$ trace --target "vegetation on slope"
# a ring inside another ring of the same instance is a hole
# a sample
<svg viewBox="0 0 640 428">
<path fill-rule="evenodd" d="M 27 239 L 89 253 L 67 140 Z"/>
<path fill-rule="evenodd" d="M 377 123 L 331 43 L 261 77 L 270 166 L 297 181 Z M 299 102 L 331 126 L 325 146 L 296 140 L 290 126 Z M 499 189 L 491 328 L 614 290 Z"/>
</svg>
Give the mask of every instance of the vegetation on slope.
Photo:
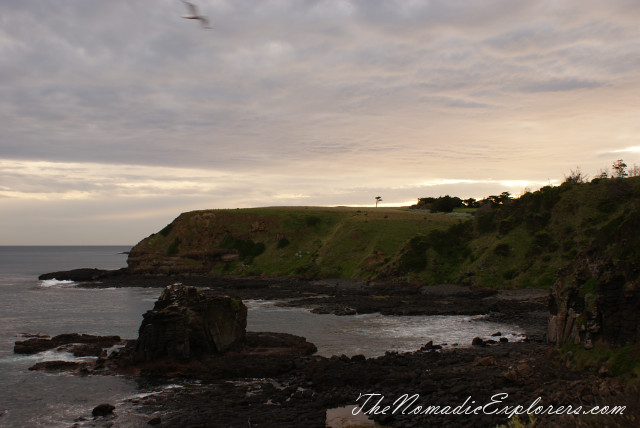
<svg viewBox="0 0 640 428">
<path fill-rule="evenodd" d="M 547 186 L 533 193 L 529 192 L 516 199 L 506 197 L 483 205 L 477 209 L 473 218 L 468 214 L 447 215 L 399 208 L 291 207 L 196 211 L 183 214 L 161 231 L 145 239 L 132 250 L 129 263 L 134 270 L 212 273 L 210 274 L 355 278 L 360 279 L 391 278 L 427 284 L 456 283 L 503 288 L 537 287 L 548 288 L 554 283 L 557 272 L 591 246 L 601 246 L 613 256 L 638 257 L 640 246 L 623 246 L 621 233 L 629 227 L 629 220 L 640 207 L 640 177 L 624 179 L 595 179 L 589 183 L 568 182 L 556 187 Z"/>
<path fill-rule="evenodd" d="M 452 216 L 419 212 L 400 208 L 369 208 L 274 207 L 264 208 L 228 210 L 207 210 L 184 213 L 161 231 L 143 240 L 130 252 L 129 263 L 133 271 L 163 272 L 192 272 L 229 275 L 296 276 L 308 278 L 331 277 L 370 279 L 377 276 L 413 236 L 446 229 L 465 220 Z"/>
</svg>

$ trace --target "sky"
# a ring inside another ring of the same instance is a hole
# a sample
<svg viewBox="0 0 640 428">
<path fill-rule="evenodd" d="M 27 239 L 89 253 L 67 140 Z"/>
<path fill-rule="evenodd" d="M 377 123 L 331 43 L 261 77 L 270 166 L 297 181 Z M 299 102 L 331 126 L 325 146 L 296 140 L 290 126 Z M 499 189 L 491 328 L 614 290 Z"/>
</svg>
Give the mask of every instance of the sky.
<svg viewBox="0 0 640 428">
<path fill-rule="evenodd" d="M 160 229 L 186 210 L 270 206 L 374 206 L 376 196 L 382 196 L 381 206 L 409 205 L 421 197 L 450 195 L 478 198 L 507 191 L 514 195 L 559 183 L 577 167 L 591 178 L 620 158 L 630 166 L 640 161 L 640 3 L 636 0 L 527 0 L 193 0 L 214 28 L 204 30 L 198 21 L 182 18 L 190 13 L 180 0 L 0 0 L 0 245 L 133 244 Z"/>
</svg>

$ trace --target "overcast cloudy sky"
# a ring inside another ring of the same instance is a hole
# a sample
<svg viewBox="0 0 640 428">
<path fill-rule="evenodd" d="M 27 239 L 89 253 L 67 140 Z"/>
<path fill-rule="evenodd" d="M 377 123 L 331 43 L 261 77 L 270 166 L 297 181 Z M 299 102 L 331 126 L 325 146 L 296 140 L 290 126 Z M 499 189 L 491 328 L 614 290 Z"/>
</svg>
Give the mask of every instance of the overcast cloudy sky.
<svg viewBox="0 0 640 428">
<path fill-rule="evenodd" d="M 578 166 L 591 177 L 620 157 L 630 165 L 640 162 L 640 6 L 637 0 L 518 1 L 514 0 L 194 0 L 215 28 L 203 30 L 197 21 L 180 18 L 189 12 L 180 0 L 0 0 L 0 244 L 133 244 L 164 226 L 181 212 L 195 209 L 290 205 L 371 205 L 379 194 L 387 204 L 403 204 L 425 196 L 454 195 L 477 198 L 506 191 L 516 194 L 560 181 Z"/>
</svg>

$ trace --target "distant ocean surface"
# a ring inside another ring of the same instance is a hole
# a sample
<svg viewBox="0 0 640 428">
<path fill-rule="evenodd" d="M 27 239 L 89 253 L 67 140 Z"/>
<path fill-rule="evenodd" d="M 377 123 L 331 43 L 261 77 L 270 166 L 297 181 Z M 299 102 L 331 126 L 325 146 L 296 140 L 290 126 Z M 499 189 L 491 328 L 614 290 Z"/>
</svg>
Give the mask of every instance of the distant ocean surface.
<svg viewBox="0 0 640 428">
<path fill-rule="evenodd" d="M 116 405 L 118 416 L 116 426 L 146 426 L 146 419 L 135 413 L 135 408 L 125 403 L 126 398 L 153 393 L 159 389 L 186 383 L 174 379 L 160 385 L 149 380 L 104 376 L 84 377 L 28 370 L 34 363 L 48 359 L 74 360 L 73 355 L 48 352 L 43 355 L 25 356 L 13 354 L 13 346 L 23 333 L 54 335 L 74 332 L 135 338 L 144 312 L 151 309 L 162 289 L 156 288 L 127 288 L 85 289 L 64 281 L 40 281 L 36 278 L 42 273 L 86 267 L 108 269 L 115 269 L 126 266 L 126 253 L 130 246 L 10 246 L 0 246 L 0 415 L 0 427 L 34 427 L 92 426 L 90 414 L 93 407 L 104 402 Z M 303 336 L 317 345 L 320 355 L 381 355 L 388 351 L 414 351 L 428 341 L 469 344 L 474 336 L 487 337 L 499 329 L 506 337 L 517 338 L 522 333 L 517 327 L 486 322 L 476 317 L 461 316 L 439 317 L 397 317 L 372 314 L 342 317 L 330 315 L 317 315 L 300 308 L 282 308 L 269 301 L 245 301 L 249 308 L 248 330 L 284 332 Z M 77 422 L 80 416 L 89 420 Z"/>
<path fill-rule="evenodd" d="M 144 312 L 152 307 L 159 294 L 160 289 L 81 289 L 67 283 L 41 282 L 37 278 L 41 273 L 83 267 L 114 269 L 126 266 L 126 253 L 131 247 L 120 246 L 80 247 L 48 247 L 0 247 L 0 389 L 0 412 L 5 412 L 0 418 L 0 427 L 46 427 L 69 426 L 80 416 L 88 417 L 93 407 L 104 402 L 113 403 L 138 393 L 141 388 L 135 381 L 121 377 L 80 377 L 27 370 L 34 364 L 45 359 L 73 359 L 73 355 L 62 355 L 50 352 L 42 356 L 26 356 L 13 354 L 13 344 L 24 333 L 37 333 L 51 335 L 74 332 L 104 335 L 115 334 L 126 338 L 135 337 Z"/>
</svg>

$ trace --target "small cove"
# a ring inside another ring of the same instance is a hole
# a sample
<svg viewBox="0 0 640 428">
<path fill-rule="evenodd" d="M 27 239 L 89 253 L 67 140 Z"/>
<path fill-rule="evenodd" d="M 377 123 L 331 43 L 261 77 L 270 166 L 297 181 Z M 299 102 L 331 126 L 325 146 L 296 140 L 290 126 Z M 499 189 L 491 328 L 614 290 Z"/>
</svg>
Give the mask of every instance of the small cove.
<svg viewBox="0 0 640 428">
<path fill-rule="evenodd" d="M 13 344 L 24 333 L 37 333 L 51 335 L 74 332 L 104 335 L 117 334 L 127 338 L 135 338 L 144 312 L 152 307 L 162 289 L 156 288 L 121 288 L 85 289 L 66 282 L 42 282 L 37 280 L 38 274 L 63 267 L 94 266 L 113 269 L 124 265 L 126 257 L 119 253 L 127 247 L 53 247 L 21 248 L 3 247 L 0 274 L 0 382 L 6 394 L 0 406 L 2 426 L 58 426 L 72 424 L 77 417 L 90 418 L 91 408 L 102 402 L 110 402 L 120 406 L 119 421 L 134 417 L 135 410 L 123 403 L 129 398 L 157 391 L 160 385 L 151 385 L 143 379 L 137 380 L 121 377 L 97 376 L 81 377 L 62 374 L 29 371 L 28 367 L 45 358 L 59 358 L 53 355 L 21 356 L 13 354 Z M 283 332 L 304 336 L 318 347 L 319 355 L 363 355 L 370 357 L 381 355 L 388 351 L 404 352 L 416 350 L 429 341 L 469 346 L 474 336 L 486 338 L 499 331 L 510 340 L 517 339 L 522 332 L 518 327 L 488 322 L 477 316 L 384 316 L 377 313 L 351 316 L 319 315 L 302 308 L 276 306 L 276 301 L 246 300 L 249 309 L 248 330 Z M 187 383 L 185 387 L 198 387 Z"/>
</svg>

